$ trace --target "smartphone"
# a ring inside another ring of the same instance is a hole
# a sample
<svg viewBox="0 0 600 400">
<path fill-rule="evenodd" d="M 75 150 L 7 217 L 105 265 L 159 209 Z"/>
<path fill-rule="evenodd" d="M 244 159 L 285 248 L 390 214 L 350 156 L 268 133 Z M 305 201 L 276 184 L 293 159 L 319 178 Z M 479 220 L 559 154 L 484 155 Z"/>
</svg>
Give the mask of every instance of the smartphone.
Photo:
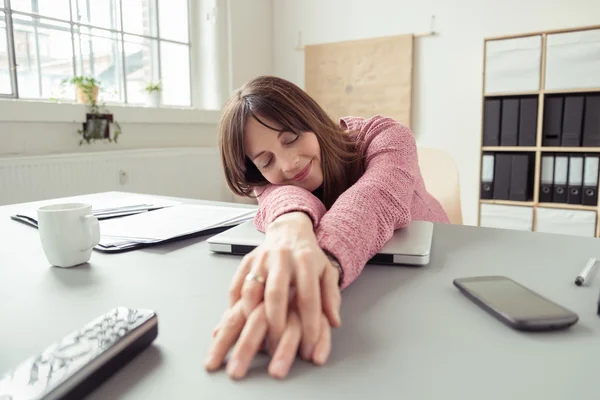
<svg viewBox="0 0 600 400">
<path fill-rule="evenodd" d="M 577 314 L 550 300 L 509 278 L 504 276 L 477 276 L 454 279 L 453 283 L 464 295 L 492 315 L 514 329 L 526 331 L 547 331 L 567 328 L 575 324 L 579 318 Z"/>
</svg>

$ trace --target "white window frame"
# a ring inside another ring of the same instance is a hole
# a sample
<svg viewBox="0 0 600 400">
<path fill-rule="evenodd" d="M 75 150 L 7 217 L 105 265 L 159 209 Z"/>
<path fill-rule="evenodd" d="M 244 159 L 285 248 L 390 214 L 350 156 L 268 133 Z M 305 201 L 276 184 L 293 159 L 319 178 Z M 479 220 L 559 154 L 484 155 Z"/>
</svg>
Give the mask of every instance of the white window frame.
<svg viewBox="0 0 600 400">
<path fill-rule="evenodd" d="M 70 25 L 70 29 L 73 57 L 73 75 L 77 74 L 77 59 L 75 47 L 76 36 L 79 32 L 79 28 L 88 28 L 95 29 L 116 34 L 121 45 L 121 62 L 120 83 L 123 93 L 121 102 L 114 102 L 113 105 L 128 105 L 127 92 L 127 85 L 125 59 L 125 35 L 157 41 L 157 65 L 158 79 L 162 80 L 161 69 L 161 42 L 172 43 L 182 45 L 186 45 L 188 49 L 190 93 L 190 108 L 196 104 L 194 89 L 196 85 L 193 70 L 194 49 L 192 48 L 193 38 L 192 17 L 195 13 L 192 0 L 187 0 L 188 34 L 188 41 L 184 42 L 161 38 L 160 33 L 159 12 L 159 0 L 153 0 L 156 13 L 156 36 L 149 36 L 125 31 L 123 25 L 122 0 L 117 0 L 121 18 L 120 29 L 111 29 L 73 21 L 73 14 L 71 9 L 69 20 L 65 20 L 33 13 L 12 10 L 10 6 L 10 0 L 0 0 L 0 12 L 4 12 L 5 18 L 8 44 L 7 44 L 12 94 L 0 94 L 0 98 L 23 100 L 27 101 L 31 100 L 43 102 L 50 100 L 45 98 L 23 98 L 19 96 L 18 79 L 16 61 L 16 53 L 14 45 L 13 14 L 36 18 L 41 18 Z M 72 8 L 72 2 L 77 0 L 69 0 L 69 8 Z M 61 30 L 55 26 L 50 26 L 50 29 Z M 94 0 L 86 0 L 89 2 Z"/>
</svg>

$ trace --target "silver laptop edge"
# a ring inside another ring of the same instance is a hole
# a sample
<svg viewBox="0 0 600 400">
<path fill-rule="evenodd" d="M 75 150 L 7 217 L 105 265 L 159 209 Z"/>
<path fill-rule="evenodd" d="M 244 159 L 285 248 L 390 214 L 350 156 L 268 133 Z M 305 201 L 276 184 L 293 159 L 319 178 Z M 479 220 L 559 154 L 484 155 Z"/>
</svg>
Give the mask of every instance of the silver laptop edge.
<svg viewBox="0 0 600 400">
<path fill-rule="evenodd" d="M 433 233 L 433 223 L 424 221 L 413 221 L 408 227 L 397 230 L 392 237 L 383 247 L 368 263 L 376 264 L 424 265 L 429 264 Z M 254 228 L 253 221 L 248 221 L 212 237 L 207 240 L 209 250 L 213 252 L 240 255 L 247 254 L 259 245 L 264 239 L 264 234 Z"/>
</svg>

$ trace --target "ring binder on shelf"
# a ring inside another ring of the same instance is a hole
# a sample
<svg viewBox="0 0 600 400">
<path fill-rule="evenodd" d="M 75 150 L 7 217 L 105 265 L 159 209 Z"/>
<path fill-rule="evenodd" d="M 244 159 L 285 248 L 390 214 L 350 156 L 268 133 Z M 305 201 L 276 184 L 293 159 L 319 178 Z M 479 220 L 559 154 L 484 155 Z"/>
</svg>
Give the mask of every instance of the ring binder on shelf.
<svg viewBox="0 0 600 400">
<path fill-rule="evenodd" d="M 583 156 L 579 155 L 570 155 L 569 160 L 568 185 L 568 195 L 567 202 L 570 204 L 582 204 L 582 195 L 581 191 L 582 187 L 583 171 Z"/>
<path fill-rule="evenodd" d="M 562 130 L 561 139 L 561 145 L 568 147 L 577 147 L 581 146 L 581 138 L 583 121 L 584 103 L 584 96 L 566 96 L 564 102 L 564 109 Z"/>
<path fill-rule="evenodd" d="M 492 199 L 493 197 L 494 166 L 495 159 L 493 154 L 484 154 L 482 161 L 481 187 L 481 192 L 480 197 L 483 199 Z"/>
<path fill-rule="evenodd" d="M 501 153 L 497 153 L 495 156 L 494 179 L 493 196 L 494 199 L 505 200 L 510 200 L 510 182 L 512 165 L 512 158 L 511 154 Z"/>
<path fill-rule="evenodd" d="M 535 146 L 536 144 L 537 123 L 538 117 L 538 97 L 524 97 L 520 99 L 519 123 L 518 146 Z"/>
<path fill-rule="evenodd" d="M 559 96 L 550 96 L 545 99 L 544 109 L 543 130 L 543 135 L 542 146 L 560 146 L 561 141 L 563 106 L 563 97 Z"/>
<path fill-rule="evenodd" d="M 554 185 L 553 202 L 556 203 L 567 203 L 567 190 L 568 168 L 569 160 L 568 156 L 556 155 L 554 163 L 555 168 L 554 171 L 554 176 L 553 187 Z"/>
<path fill-rule="evenodd" d="M 501 127 L 501 132 L 500 141 L 501 146 L 517 146 L 518 142 L 519 116 L 519 98 L 506 98 L 502 100 Z"/>
<path fill-rule="evenodd" d="M 583 205 L 596 206 L 598 203 L 598 185 L 599 171 L 600 157 L 597 155 L 585 155 L 585 161 L 583 177 L 583 184 L 582 203 Z"/>
<path fill-rule="evenodd" d="M 500 143 L 500 130 L 501 108 L 501 99 L 486 99 L 484 105 L 484 117 L 483 146 L 498 146 Z"/>
<path fill-rule="evenodd" d="M 583 126 L 583 146 L 590 147 L 600 147 L 600 94 L 587 95 L 585 102 L 585 114 Z"/>
<path fill-rule="evenodd" d="M 541 165 L 540 189 L 539 192 L 539 202 L 545 202 L 549 203 L 552 202 L 553 195 L 554 189 L 554 155 L 547 154 L 547 155 L 542 156 Z"/>
</svg>

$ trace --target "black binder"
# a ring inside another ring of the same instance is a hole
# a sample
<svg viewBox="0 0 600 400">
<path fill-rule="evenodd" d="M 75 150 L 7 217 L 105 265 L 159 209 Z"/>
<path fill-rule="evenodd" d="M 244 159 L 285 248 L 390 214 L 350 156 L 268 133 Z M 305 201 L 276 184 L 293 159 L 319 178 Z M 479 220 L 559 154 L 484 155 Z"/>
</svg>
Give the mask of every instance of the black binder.
<svg viewBox="0 0 600 400">
<path fill-rule="evenodd" d="M 584 159 L 582 154 L 571 154 L 569 157 L 568 187 L 568 197 L 567 202 L 570 204 L 582 204 L 582 192 L 583 166 Z"/>
<path fill-rule="evenodd" d="M 600 147 L 600 94 L 592 94 L 585 97 L 585 111 L 583 127 L 583 146 L 590 147 Z"/>
<path fill-rule="evenodd" d="M 542 145 L 545 146 L 560 146 L 561 140 L 563 109 L 563 97 L 559 96 L 549 96 L 545 98 L 544 113 L 544 119 Z"/>
<path fill-rule="evenodd" d="M 577 147 L 581 146 L 581 139 L 584 110 L 584 96 L 576 96 L 570 95 L 565 97 L 561 141 L 561 146 L 573 147 Z"/>
<path fill-rule="evenodd" d="M 501 107 L 501 99 L 486 99 L 484 103 L 484 122 L 483 141 L 483 146 L 498 146 L 500 143 L 500 129 Z"/>
<path fill-rule="evenodd" d="M 493 198 L 500 200 L 510 200 L 510 184 L 512 164 L 512 154 L 498 153 L 495 156 L 494 179 Z"/>
<path fill-rule="evenodd" d="M 520 99 L 519 126 L 518 146 L 535 146 L 536 144 L 537 121 L 538 117 L 538 97 L 524 97 Z"/>
<path fill-rule="evenodd" d="M 540 181 L 539 198 L 539 202 L 545 202 L 549 203 L 552 202 L 554 188 L 553 184 L 554 180 L 554 155 L 550 153 L 545 153 L 547 154 L 542 155 L 541 164 L 541 174 Z"/>
<path fill-rule="evenodd" d="M 567 203 L 567 191 L 568 169 L 569 159 L 568 155 L 562 154 L 556 154 L 554 162 L 554 178 L 553 187 L 554 185 L 553 202 L 556 203 Z"/>
<path fill-rule="evenodd" d="M 509 199 L 516 201 L 529 201 L 529 188 L 530 156 L 527 154 L 516 154 L 512 156 L 512 163 L 510 181 L 510 190 Z"/>
<path fill-rule="evenodd" d="M 517 146 L 518 142 L 519 116 L 519 98 L 507 98 L 502 100 L 501 127 L 501 146 Z"/>
<path fill-rule="evenodd" d="M 586 154 L 584 161 L 584 167 L 582 197 L 582 204 L 585 205 L 596 206 L 598 203 L 598 186 L 599 170 L 600 158 L 598 154 Z"/>
<path fill-rule="evenodd" d="M 482 161 L 481 182 L 480 199 L 493 199 L 494 168 L 495 158 L 494 154 L 483 154 Z"/>
</svg>

